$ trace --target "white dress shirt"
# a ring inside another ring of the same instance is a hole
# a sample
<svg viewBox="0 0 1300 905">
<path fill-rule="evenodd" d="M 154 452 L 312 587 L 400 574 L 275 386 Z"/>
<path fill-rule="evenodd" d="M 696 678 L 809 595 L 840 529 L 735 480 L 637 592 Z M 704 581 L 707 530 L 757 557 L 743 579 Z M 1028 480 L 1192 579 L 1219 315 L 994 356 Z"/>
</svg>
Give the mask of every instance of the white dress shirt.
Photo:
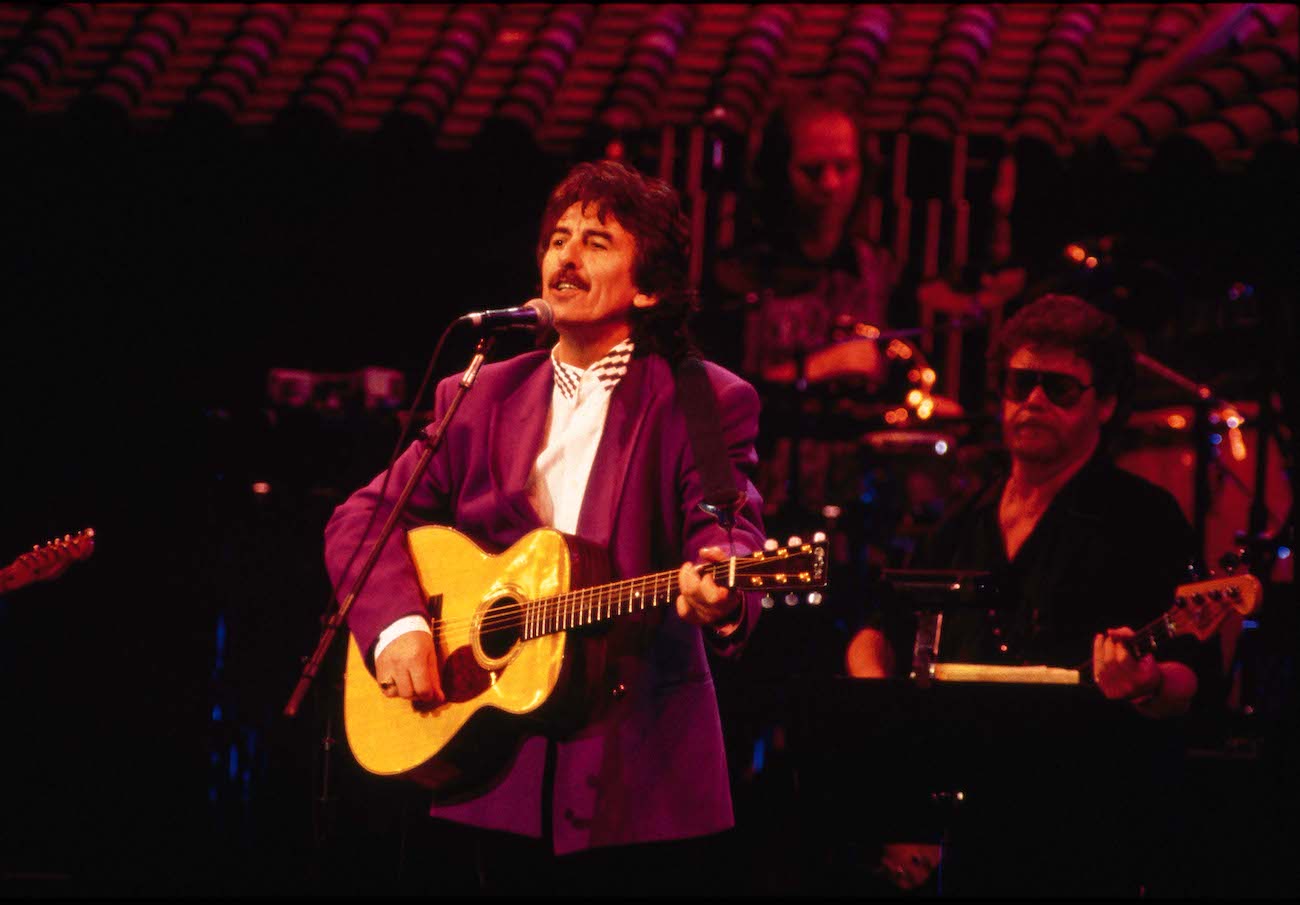
<svg viewBox="0 0 1300 905">
<path fill-rule="evenodd" d="M 584 370 L 560 361 L 552 350 L 554 382 L 545 440 L 528 479 L 527 495 L 543 524 L 569 534 L 575 533 L 586 489 L 603 431 L 613 390 L 625 374 L 634 349 L 634 344 L 629 338 L 615 346 L 599 360 Z M 423 616 L 411 615 L 397 620 L 379 634 L 375 649 L 375 658 L 397 637 L 411 631 L 432 632 Z"/>
</svg>

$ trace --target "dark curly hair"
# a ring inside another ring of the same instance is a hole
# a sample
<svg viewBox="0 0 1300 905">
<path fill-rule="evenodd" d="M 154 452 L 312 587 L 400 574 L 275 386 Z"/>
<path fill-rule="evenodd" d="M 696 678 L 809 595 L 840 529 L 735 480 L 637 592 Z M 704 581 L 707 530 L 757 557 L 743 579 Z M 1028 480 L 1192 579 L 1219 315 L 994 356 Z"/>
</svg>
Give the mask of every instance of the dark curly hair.
<svg viewBox="0 0 1300 905">
<path fill-rule="evenodd" d="M 552 192 L 543 211 L 536 255 L 540 266 L 556 223 L 566 210 L 575 203 L 596 205 L 597 216 L 602 222 L 611 215 L 635 238 L 634 281 L 642 293 L 658 295 L 658 304 L 648 308 L 632 308 L 630 318 L 636 357 L 656 352 L 674 363 L 689 355 L 699 356 L 686 324 L 689 317 L 697 308 L 697 293 L 687 285 L 690 239 L 689 222 L 682 211 L 677 193 L 666 181 L 644 175 L 621 163 L 607 160 L 577 164 Z"/>
<path fill-rule="evenodd" d="M 1114 318 L 1076 296 L 1047 294 L 1027 305 L 1007 320 L 990 345 L 987 359 L 989 384 L 1000 396 L 1007 365 L 1012 355 L 1023 346 L 1036 346 L 1068 350 L 1090 364 L 1096 393 L 1099 399 L 1114 399 L 1116 404 L 1113 416 L 1102 429 L 1102 442 L 1108 442 L 1125 423 L 1131 410 L 1136 383 L 1136 364 L 1133 350 Z"/>
</svg>

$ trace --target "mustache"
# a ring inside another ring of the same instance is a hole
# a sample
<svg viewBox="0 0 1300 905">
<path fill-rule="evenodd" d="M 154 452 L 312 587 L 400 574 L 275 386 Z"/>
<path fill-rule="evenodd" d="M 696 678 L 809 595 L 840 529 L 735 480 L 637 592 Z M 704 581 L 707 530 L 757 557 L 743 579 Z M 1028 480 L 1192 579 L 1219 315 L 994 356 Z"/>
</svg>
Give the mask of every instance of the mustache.
<svg viewBox="0 0 1300 905">
<path fill-rule="evenodd" d="M 570 268 L 564 268 L 552 278 L 549 284 L 550 288 L 558 288 L 560 283 L 567 282 L 583 290 L 590 290 L 590 285 L 584 280 L 577 275 L 576 271 Z"/>
</svg>

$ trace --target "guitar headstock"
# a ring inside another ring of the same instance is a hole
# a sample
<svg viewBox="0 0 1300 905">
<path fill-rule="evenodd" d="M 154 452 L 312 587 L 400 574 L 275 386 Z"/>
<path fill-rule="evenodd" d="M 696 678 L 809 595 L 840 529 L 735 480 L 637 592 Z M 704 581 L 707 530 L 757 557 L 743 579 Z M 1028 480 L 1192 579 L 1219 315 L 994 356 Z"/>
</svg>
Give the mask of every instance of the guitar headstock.
<svg viewBox="0 0 1300 905">
<path fill-rule="evenodd" d="M 818 591 L 826 586 L 828 578 L 829 554 L 826 536 L 818 531 L 810 542 L 792 536 L 784 547 L 771 538 L 766 542 L 763 550 L 736 560 L 736 587 L 748 591 L 782 592 L 788 597 L 797 597 L 799 592 L 808 592 L 808 603 L 820 603 L 821 597 Z M 719 565 L 719 575 L 725 574 L 726 562 Z"/>
<path fill-rule="evenodd" d="M 86 559 L 93 553 L 95 540 L 94 528 L 87 528 L 74 535 L 70 534 L 35 547 L 30 551 L 21 555 L 9 566 L 0 571 L 0 591 L 10 591 L 34 582 L 52 579 L 60 575 L 74 563 Z"/>
<path fill-rule="evenodd" d="M 1254 575 L 1244 573 L 1181 585 L 1176 589 L 1174 606 L 1167 611 L 1165 618 L 1172 634 L 1191 634 L 1204 641 L 1214 634 L 1229 611 L 1235 611 L 1243 616 L 1252 614 L 1258 607 L 1263 593 L 1261 581 Z"/>
</svg>

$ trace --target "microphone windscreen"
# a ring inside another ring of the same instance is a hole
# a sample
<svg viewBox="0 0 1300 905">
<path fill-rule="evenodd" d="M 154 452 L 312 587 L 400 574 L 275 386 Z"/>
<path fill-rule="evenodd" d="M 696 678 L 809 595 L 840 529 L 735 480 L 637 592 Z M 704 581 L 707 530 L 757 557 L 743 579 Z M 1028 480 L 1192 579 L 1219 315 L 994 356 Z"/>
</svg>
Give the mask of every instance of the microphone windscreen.
<svg viewBox="0 0 1300 905">
<path fill-rule="evenodd" d="M 526 303 L 524 307 L 530 307 L 537 311 L 538 317 L 536 328 L 539 333 L 548 330 L 552 327 L 554 316 L 552 308 L 544 299 L 538 298 L 534 298 Z"/>
</svg>

